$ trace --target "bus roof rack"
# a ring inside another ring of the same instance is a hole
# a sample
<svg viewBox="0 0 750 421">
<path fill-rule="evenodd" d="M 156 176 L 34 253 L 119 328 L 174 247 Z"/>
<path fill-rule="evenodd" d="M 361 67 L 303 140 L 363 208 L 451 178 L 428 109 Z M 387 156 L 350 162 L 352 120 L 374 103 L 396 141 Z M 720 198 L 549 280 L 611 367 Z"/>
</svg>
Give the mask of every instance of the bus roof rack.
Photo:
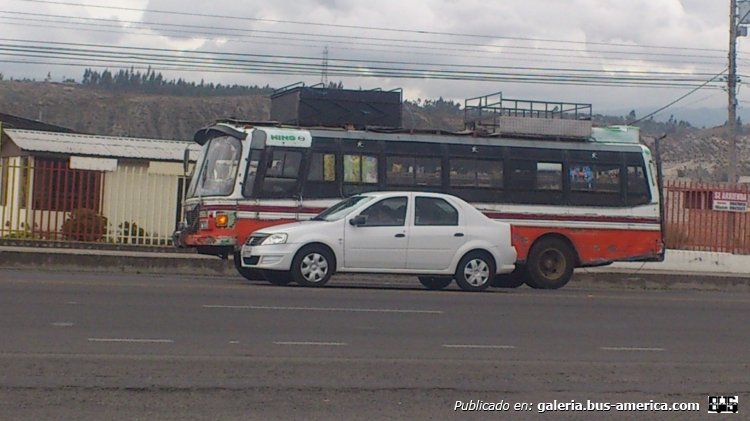
<svg viewBox="0 0 750 421">
<path fill-rule="evenodd" d="M 466 99 L 464 107 L 464 124 L 467 130 L 473 130 L 483 135 L 496 136 L 505 136 L 569 140 L 588 140 L 592 134 L 592 105 L 583 103 L 557 102 L 513 99 L 503 98 L 501 91 L 492 94 Z"/>
</svg>

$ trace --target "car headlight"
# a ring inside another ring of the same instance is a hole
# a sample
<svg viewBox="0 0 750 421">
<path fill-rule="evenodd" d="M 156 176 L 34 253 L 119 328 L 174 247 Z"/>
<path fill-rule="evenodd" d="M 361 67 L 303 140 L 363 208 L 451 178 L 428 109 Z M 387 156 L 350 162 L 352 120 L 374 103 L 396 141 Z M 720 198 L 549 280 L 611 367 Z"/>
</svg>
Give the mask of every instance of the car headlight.
<svg viewBox="0 0 750 421">
<path fill-rule="evenodd" d="M 286 243 L 288 237 L 286 233 L 277 233 L 271 235 L 262 241 L 260 245 L 269 245 L 282 244 Z"/>
</svg>

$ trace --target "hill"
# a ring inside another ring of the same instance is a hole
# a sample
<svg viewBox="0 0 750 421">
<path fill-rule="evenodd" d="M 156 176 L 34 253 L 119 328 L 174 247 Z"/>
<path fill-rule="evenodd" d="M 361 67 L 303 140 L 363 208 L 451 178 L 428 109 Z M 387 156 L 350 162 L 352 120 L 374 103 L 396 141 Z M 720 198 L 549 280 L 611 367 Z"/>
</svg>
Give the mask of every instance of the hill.
<svg viewBox="0 0 750 421">
<path fill-rule="evenodd" d="M 70 128 L 76 131 L 94 134 L 168 139 L 189 140 L 195 131 L 217 119 L 232 118 L 254 121 L 268 121 L 270 113 L 270 99 L 263 94 L 184 95 L 132 92 L 125 92 L 82 84 L 20 81 L 0 81 L 0 112 Z M 667 133 L 662 149 L 666 174 L 669 178 L 682 177 L 700 180 L 725 180 L 728 150 L 724 128 L 698 129 L 686 122 L 670 120 L 666 122 L 644 121 L 639 125 L 648 144 L 649 139 Z M 463 112 L 459 104 L 441 99 L 403 103 L 403 127 L 410 129 L 430 129 L 452 131 L 463 129 Z M 750 174 L 750 143 L 743 129 L 739 138 L 741 174 Z M 597 116 L 593 117 L 595 125 L 624 124 L 629 116 Z"/>
</svg>

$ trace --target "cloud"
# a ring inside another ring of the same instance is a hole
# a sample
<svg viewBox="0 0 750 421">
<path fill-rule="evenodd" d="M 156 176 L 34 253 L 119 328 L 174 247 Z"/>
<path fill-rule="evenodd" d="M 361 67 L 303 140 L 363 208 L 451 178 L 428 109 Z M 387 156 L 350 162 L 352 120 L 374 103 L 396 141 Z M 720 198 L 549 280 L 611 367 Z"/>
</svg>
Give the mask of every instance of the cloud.
<svg viewBox="0 0 750 421">
<path fill-rule="evenodd" d="M 515 79 L 543 73 L 568 76 L 581 70 L 607 77 L 620 77 L 624 71 L 655 72 L 696 72 L 695 79 L 707 78 L 725 68 L 728 6 L 702 0 L 543 0 L 531 1 L 427 0 L 319 0 L 235 1 L 119 0 L 100 3 L 103 7 L 75 7 L 70 5 L 13 1 L 0 14 L 5 37 L 26 40 L 101 44 L 114 47 L 161 48 L 181 51 L 174 56 L 184 56 L 198 51 L 229 55 L 250 61 L 257 60 L 290 69 L 300 62 L 313 67 L 322 65 L 327 47 L 331 81 L 343 81 L 346 87 L 403 88 L 406 97 L 461 99 L 501 91 L 508 97 L 593 102 L 596 109 L 651 107 L 659 106 L 687 92 L 690 88 L 637 88 L 625 82 L 614 86 L 602 86 L 494 81 L 459 80 L 387 77 L 367 78 L 333 74 L 338 65 L 365 68 L 372 74 L 376 68 L 419 69 L 439 73 L 467 71 L 485 75 L 513 74 Z M 256 71 L 172 71 L 165 68 L 165 77 L 214 82 L 281 86 L 301 80 L 313 85 L 322 79 L 319 68 L 306 75 L 287 74 L 281 70 L 265 73 Z M 51 68 L 70 76 L 83 74 L 83 67 L 57 65 L 8 63 L 9 56 L 0 55 L 0 69 L 6 76 L 43 78 Z M 109 20 L 61 24 L 59 17 L 36 18 L 53 20 L 33 26 L 17 19 L 24 16 L 18 12 Z M 747 39 L 739 39 L 740 66 L 750 50 Z"/>
</svg>

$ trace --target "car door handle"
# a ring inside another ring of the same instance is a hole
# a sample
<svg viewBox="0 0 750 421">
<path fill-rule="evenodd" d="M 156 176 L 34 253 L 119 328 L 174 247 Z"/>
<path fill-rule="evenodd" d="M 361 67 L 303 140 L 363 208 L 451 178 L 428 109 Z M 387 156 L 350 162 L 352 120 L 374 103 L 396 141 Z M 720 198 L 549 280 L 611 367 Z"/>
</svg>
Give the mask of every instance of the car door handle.
<svg viewBox="0 0 750 421">
<path fill-rule="evenodd" d="M 405 234 L 403 233 L 399 233 L 394 235 L 396 236 L 394 237 L 401 238 L 405 237 Z"/>
<path fill-rule="evenodd" d="M 463 237 L 464 235 L 465 234 L 458 232 L 460 233 L 456 233 L 455 232 L 454 237 Z"/>
</svg>

